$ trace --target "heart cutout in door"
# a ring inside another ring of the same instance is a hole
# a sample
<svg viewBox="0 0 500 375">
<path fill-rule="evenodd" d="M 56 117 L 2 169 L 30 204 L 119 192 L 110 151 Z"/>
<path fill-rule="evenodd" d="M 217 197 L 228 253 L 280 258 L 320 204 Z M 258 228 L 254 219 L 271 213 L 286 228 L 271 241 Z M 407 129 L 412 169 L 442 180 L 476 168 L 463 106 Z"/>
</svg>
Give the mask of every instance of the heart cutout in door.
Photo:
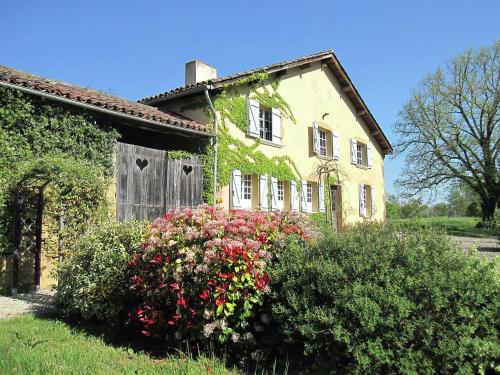
<svg viewBox="0 0 500 375">
<path fill-rule="evenodd" d="M 193 168 L 191 165 L 187 166 L 188 165 L 184 165 L 183 168 L 184 173 L 187 175 L 192 172 Z"/>
<path fill-rule="evenodd" d="M 138 159 L 140 158 L 136 159 L 136 165 L 140 168 L 141 172 L 144 168 L 146 168 L 148 164 L 148 160 L 144 159 Z"/>
</svg>

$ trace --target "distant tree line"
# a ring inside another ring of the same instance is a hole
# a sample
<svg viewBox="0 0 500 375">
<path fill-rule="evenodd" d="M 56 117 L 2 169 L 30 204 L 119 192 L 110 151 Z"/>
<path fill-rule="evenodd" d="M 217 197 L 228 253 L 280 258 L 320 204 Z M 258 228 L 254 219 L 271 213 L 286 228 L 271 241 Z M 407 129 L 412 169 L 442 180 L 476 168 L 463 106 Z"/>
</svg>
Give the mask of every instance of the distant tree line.
<svg viewBox="0 0 500 375">
<path fill-rule="evenodd" d="M 386 204 L 387 219 L 426 217 L 441 216 L 460 216 L 481 217 L 481 208 L 480 199 L 476 193 L 464 183 L 452 186 L 445 201 L 431 204 L 424 203 L 421 198 L 414 198 L 403 200 L 399 195 L 389 195 Z"/>
</svg>

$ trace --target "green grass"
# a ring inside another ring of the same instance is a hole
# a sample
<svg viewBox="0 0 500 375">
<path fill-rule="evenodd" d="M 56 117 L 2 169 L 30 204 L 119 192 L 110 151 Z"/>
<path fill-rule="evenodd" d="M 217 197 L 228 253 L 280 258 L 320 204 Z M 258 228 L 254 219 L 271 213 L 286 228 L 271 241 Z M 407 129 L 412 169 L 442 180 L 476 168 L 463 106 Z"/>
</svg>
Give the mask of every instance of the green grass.
<svg viewBox="0 0 500 375">
<path fill-rule="evenodd" d="M 114 347 L 106 344 L 102 339 L 74 330 L 64 322 L 56 320 L 39 319 L 30 314 L 0 321 L 0 374 L 104 374 L 215 374 L 236 374 L 236 370 L 227 370 L 219 359 L 203 357 L 195 359 L 186 355 L 171 356 L 155 359 L 144 353 L 121 347 Z"/>
<path fill-rule="evenodd" d="M 499 236 L 500 233 L 496 230 L 483 228 L 475 228 L 480 219 L 472 217 L 427 217 L 425 218 L 419 218 L 399 219 L 389 220 L 393 223 L 403 225 L 421 225 L 423 226 L 437 228 L 445 230 L 450 235 L 468 237 L 482 238 Z"/>
</svg>

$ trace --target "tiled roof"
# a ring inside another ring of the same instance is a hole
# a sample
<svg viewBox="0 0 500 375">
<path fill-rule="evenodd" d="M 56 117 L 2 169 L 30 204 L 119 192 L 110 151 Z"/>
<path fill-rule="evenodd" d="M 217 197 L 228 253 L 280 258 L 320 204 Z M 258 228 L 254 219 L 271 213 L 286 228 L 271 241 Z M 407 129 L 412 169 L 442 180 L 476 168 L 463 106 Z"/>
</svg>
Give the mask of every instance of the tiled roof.
<svg viewBox="0 0 500 375">
<path fill-rule="evenodd" d="M 231 75 L 180 87 L 154 96 L 139 100 L 140 103 L 148 104 L 152 105 L 160 102 L 169 100 L 179 95 L 194 93 L 197 88 L 208 85 L 215 89 L 235 82 L 247 77 L 254 73 L 263 72 L 270 74 L 292 68 L 306 65 L 314 62 L 321 61 L 328 66 L 341 85 L 342 90 L 354 105 L 356 111 L 356 115 L 360 117 L 370 129 L 374 137 L 380 144 L 383 150 L 384 154 L 391 154 L 393 151 L 392 147 L 376 120 L 370 111 L 342 65 L 332 50 L 325 51 L 295 59 L 281 62 L 276 64 L 266 66 Z"/>
<path fill-rule="evenodd" d="M 244 78 L 258 72 L 262 72 L 264 71 L 270 73 L 291 67 L 295 64 L 302 65 L 313 60 L 321 59 L 323 57 L 327 58 L 331 56 L 333 52 L 330 50 L 314 54 L 291 60 L 284 61 L 279 63 L 266 66 L 234 74 L 205 81 L 201 81 L 194 84 L 182 86 L 147 98 L 141 99 L 137 102 L 149 104 L 151 102 L 156 102 L 156 101 L 169 96 L 193 89 L 197 87 L 208 85 L 212 85 L 216 87 Z"/>
<path fill-rule="evenodd" d="M 137 118 L 138 121 L 145 120 L 154 121 L 158 126 L 166 125 L 170 127 L 175 127 L 181 130 L 187 129 L 205 133 L 210 131 L 209 127 L 205 124 L 197 122 L 177 114 L 161 111 L 155 107 L 130 101 L 91 89 L 81 87 L 60 81 L 53 80 L 41 77 L 0 65 L 0 82 L 4 82 L 16 87 L 29 89 L 33 91 L 51 95 L 52 96 L 67 99 L 73 102 L 77 105 L 80 103 L 120 114 L 123 114 Z"/>
</svg>

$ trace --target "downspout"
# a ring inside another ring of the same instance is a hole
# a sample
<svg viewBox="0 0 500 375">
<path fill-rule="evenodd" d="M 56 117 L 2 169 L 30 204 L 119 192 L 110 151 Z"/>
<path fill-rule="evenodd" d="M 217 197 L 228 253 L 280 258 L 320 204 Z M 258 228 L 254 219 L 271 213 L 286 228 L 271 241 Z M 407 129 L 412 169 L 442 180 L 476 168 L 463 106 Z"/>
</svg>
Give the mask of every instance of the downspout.
<svg viewBox="0 0 500 375">
<path fill-rule="evenodd" d="M 214 155 L 214 168 L 213 189 L 213 205 L 215 210 L 217 203 L 217 190 L 218 156 L 218 115 L 211 100 L 207 86 L 205 86 L 204 93 L 208 104 L 214 116 L 214 135 L 213 139 Z"/>
</svg>

